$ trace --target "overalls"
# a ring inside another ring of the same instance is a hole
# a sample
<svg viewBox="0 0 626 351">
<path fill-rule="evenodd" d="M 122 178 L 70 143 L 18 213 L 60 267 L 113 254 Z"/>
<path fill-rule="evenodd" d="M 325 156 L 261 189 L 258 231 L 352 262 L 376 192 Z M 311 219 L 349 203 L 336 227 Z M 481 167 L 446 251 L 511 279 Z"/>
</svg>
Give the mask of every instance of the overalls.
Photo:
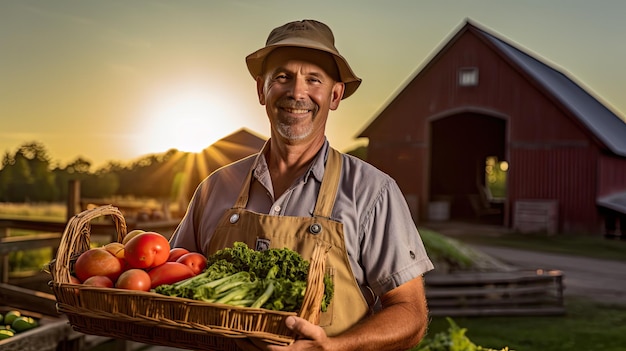
<svg viewBox="0 0 626 351">
<path fill-rule="evenodd" d="M 341 153 L 330 147 L 323 178 L 313 215 L 312 217 L 277 216 L 257 213 L 246 210 L 252 175 L 252 169 L 248 174 L 234 207 L 227 211 L 220 221 L 209 244 L 209 255 L 224 247 L 231 247 L 235 241 L 245 242 L 249 247 L 259 250 L 271 248 L 287 248 L 299 252 L 307 261 L 312 255 L 317 240 L 329 246 L 326 265 L 334 280 L 334 294 L 327 312 L 322 313 L 320 324 L 329 336 L 341 333 L 366 316 L 370 310 L 352 272 L 345 245 L 342 223 L 330 219 L 338 187 L 342 164 Z M 256 157 L 263 157 L 262 152 Z"/>
</svg>

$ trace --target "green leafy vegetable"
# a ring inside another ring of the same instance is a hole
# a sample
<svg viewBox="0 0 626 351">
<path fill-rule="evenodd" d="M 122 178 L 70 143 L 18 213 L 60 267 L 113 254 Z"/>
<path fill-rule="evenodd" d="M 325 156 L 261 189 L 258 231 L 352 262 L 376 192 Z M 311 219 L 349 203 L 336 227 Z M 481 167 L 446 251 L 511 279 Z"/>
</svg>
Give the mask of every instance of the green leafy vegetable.
<svg viewBox="0 0 626 351">
<path fill-rule="evenodd" d="M 447 332 L 441 332 L 434 335 L 433 337 L 425 339 L 415 348 L 410 351 L 498 351 L 494 349 L 482 347 L 474 344 L 465 334 L 468 330 L 465 328 L 460 328 L 452 319 L 448 317 L 447 320 L 450 326 Z M 512 351 L 505 347 L 499 351 Z"/>
<path fill-rule="evenodd" d="M 157 286 L 154 291 L 164 295 L 180 297 L 210 302 L 283 311 L 300 311 L 306 290 L 309 262 L 305 260 L 296 252 L 286 248 L 257 251 L 250 249 L 245 243 L 237 242 L 232 247 L 220 250 L 207 258 L 207 268 L 201 274 L 173 284 Z M 333 285 L 331 277 L 326 275 L 324 280 L 325 286 L 324 298 L 320 307 L 322 311 L 326 311 L 333 295 Z"/>
</svg>

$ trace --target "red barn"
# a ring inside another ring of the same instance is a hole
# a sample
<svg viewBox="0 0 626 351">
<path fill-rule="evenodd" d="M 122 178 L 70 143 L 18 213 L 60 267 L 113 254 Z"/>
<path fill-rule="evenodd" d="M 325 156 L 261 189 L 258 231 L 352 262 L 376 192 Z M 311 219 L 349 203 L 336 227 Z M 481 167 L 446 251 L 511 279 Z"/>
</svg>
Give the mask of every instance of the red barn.
<svg viewBox="0 0 626 351">
<path fill-rule="evenodd" d="M 504 225 L 522 230 L 537 230 L 596 233 L 602 230 L 605 219 L 626 214 L 626 123 L 567 75 L 494 34 L 467 21 L 417 73 L 362 132 L 359 137 L 368 137 L 368 161 L 394 177 L 406 195 L 418 218 L 487 220 L 491 218 Z M 446 205 L 441 212 L 434 212 L 440 204 Z M 626 220 L 622 221 L 622 230 L 626 233 Z M 498 198 L 493 197 L 495 189 L 499 191 Z"/>
</svg>

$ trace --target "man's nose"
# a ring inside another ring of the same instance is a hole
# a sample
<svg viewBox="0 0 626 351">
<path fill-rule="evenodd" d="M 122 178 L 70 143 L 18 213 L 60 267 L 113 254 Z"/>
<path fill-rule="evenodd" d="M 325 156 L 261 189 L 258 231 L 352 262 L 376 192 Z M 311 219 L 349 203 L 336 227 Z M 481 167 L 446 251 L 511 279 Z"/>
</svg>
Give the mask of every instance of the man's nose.
<svg viewBox="0 0 626 351">
<path fill-rule="evenodd" d="M 294 79 L 293 78 L 291 89 L 291 91 L 293 98 L 297 100 L 305 98 L 308 94 L 308 85 L 306 84 L 306 80 L 303 78 L 298 77 Z"/>
</svg>

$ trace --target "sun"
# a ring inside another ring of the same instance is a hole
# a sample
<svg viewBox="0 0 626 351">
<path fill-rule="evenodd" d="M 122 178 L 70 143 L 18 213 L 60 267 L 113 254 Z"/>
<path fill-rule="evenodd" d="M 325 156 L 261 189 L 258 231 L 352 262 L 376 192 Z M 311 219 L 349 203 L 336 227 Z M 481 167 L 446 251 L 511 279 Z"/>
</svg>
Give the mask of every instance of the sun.
<svg viewBox="0 0 626 351">
<path fill-rule="evenodd" d="M 234 128 L 228 124 L 228 118 L 220 104 L 220 98 L 207 89 L 199 89 L 181 89 L 163 94 L 153 102 L 142 120 L 141 129 L 144 135 L 138 142 L 142 144 L 138 146 L 145 152 L 159 152 L 174 149 L 181 151 L 198 153 L 216 141 L 231 133 Z"/>
</svg>

